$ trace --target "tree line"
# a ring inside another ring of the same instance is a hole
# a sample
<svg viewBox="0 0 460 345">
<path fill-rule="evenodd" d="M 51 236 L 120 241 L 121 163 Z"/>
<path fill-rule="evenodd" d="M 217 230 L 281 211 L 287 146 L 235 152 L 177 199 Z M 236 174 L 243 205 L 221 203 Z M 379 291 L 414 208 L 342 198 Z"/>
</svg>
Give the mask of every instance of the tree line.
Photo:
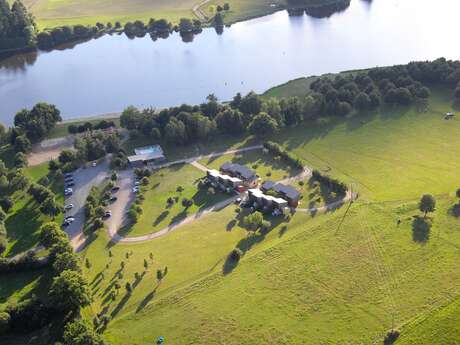
<svg viewBox="0 0 460 345">
<path fill-rule="evenodd" d="M 59 334 L 55 335 L 56 339 L 67 345 L 101 345 L 105 344 L 101 337 L 94 331 L 92 326 L 82 319 L 80 312 L 82 308 L 88 306 L 92 300 L 88 284 L 82 273 L 79 260 L 73 250 L 66 233 L 60 229 L 56 223 L 46 223 L 40 229 L 39 236 L 40 244 L 49 251 L 47 262 L 51 269 L 53 277 L 45 300 L 33 296 L 19 302 L 9 304 L 0 314 L 0 329 L 3 334 L 10 332 L 24 334 L 46 326 L 54 320 L 60 320 L 64 325 Z"/>
<path fill-rule="evenodd" d="M 220 103 L 214 95 L 209 95 L 204 103 L 194 106 L 185 104 L 157 111 L 151 108 L 141 110 L 131 106 L 125 109 L 121 116 L 121 126 L 130 130 L 132 135 L 137 136 L 142 135 L 180 145 L 186 145 L 192 142 L 205 140 L 220 133 L 235 135 L 249 133 L 262 137 L 273 135 L 282 128 L 297 125 L 307 120 L 314 120 L 321 117 L 336 116 L 343 117 L 353 113 L 370 112 L 383 104 L 404 105 L 426 103 L 430 93 L 429 85 L 442 85 L 454 90 L 454 95 L 460 99 L 460 62 L 441 59 L 430 62 L 415 62 L 405 65 L 371 69 L 354 73 L 340 74 L 333 77 L 321 77 L 312 83 L 309 90 L 305 90 L 306 97 L 273 98 L 267 99 L 251 92 L 244 96 L 239 93 L 227 104 Z"/>
<path fill-rule="evenodd" d="M 36 26 L 33 17 L 27 10 L 20 0 L 14 1 L 10 7 L 10 1 L 4 0 L 0 0 L 0 51 L 5 50 L 28 47 L 34 45 L 35 38 Z"/>
</svg>

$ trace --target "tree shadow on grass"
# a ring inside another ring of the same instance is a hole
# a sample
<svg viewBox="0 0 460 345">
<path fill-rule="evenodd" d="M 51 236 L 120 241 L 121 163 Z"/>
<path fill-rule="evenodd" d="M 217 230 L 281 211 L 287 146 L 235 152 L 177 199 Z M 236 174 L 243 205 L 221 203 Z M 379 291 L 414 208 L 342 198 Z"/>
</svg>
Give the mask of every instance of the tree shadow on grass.
<svg viewBox="0 0 460 345">
<path fill-rule="evenodd" d="M 412 237 L 414 242 L 420 243 L 424 243 L 428 242 L 430 236 L 430 232 L 432 224 L 430 219 L 419 216 L 415 216 L 413 221 L 412 224 Z"/>
<path fill-rule="evenodd" d="M 226 226 L 226 231 L 230 232 L 230 230 L 231 232 L 236 225 L 237 223 L 237 220 L 236 219 L 232 219 Z"/>
<path fill-rule="evenodd" d="M 144 309 L 148 304 L 155 296 L 156 292 L 156 287 L 154 290 L 145 296 L 145 297 L 140 303 L 136 309 L 135 313 L 137 313 Z"/>
<path fill-rule="evenodd" d="M 156 226 L 162 222 L 169 214 L 169 210 L 166 210 L 162 212 L 155 220 L 153 224 L 153 226 Z"/>
<path fill-rule="evenodd" d="M 130 298 L 132 294 L 128 292 L 126 292 L 122 299 L 120 301 L 117 305 L 112 311 L 111 313 L 111 317 L 112 319 L 116 317 L 119 312 L 121 311 L 126 304 Z"/>
<path fill-rule="evenodd" d="M 227 275 L 229 274 L 238 266 L 239 260 L 238 261 L 234 260 L 231 256 L 231 254 L 229 254 L 226 258 L 226 259 L 223 265 L 222 270 L 223 275 Z"/>
<path fill-rule="evenodd" d="M 181 212 L 175 215 L 171 220 L 169 224 L 170 225 L 177 223 L 183 220 L 187 217 L 188 213 L 188 208 L 184 208 Z"/>
<path fill-rule="evenodd" d="M 459 218 L 460 216 L 460 203 L 454 205 L 450 208 L 449 208 L 448 213 L 451 217 L 452 216 L 456 218 Z"/>
</svg>

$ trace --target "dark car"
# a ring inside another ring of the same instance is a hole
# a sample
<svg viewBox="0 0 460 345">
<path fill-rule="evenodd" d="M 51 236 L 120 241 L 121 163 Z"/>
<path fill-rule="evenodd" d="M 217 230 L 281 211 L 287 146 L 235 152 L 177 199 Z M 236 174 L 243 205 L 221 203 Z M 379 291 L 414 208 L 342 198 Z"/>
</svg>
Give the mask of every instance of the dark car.
<svg viewBox="0 0 460 345">
<path fill-rule="evenodd" d="M 112 196 L 110 199 L 110 202 L 114 202 L 117 201 L 117 197 L 116 196 Z"/>
<path fill-rule="evenodd" d="M 76 184 L 73 182 L 69 182 L 67 183 L 65 188 L 68 188 L 73 186 Z"/>
<path fill-rule="evenodd" d="M 120 187 L 116 186 L 111 189 L 112 193 L 114 193 L 120 190 Z"/>
</svg>

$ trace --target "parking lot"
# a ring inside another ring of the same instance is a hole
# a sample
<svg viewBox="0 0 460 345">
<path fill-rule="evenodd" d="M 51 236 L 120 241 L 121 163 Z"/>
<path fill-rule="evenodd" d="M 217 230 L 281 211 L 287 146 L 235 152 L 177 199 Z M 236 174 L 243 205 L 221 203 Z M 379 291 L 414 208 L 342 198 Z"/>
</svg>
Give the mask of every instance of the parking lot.
<svg viewBox="0 0 460 345">
<path fill-rule="evenodd" d="M 65 229 L 69 236 L 73 247 L 77 249 L 81 248 L 84 243 L 85 239 L 82 232 L 85 219 L 84 216 L 84 206 L 86 199 L 89 194 L 90 190 L 93 186 L 101 184 L 108 176 L 109 169 L 107 160 L 105 160 L 94 167 L 92 166 L 79 169 L 72 173 L 74 185 L 71 187 L 73 191 L 72 195 L 65 197 L 65 205 L 73 204 L 73 207 L 65 212 L 66 217 L 72 216 L 76 219 L 69 225 Z"/>
</svg>

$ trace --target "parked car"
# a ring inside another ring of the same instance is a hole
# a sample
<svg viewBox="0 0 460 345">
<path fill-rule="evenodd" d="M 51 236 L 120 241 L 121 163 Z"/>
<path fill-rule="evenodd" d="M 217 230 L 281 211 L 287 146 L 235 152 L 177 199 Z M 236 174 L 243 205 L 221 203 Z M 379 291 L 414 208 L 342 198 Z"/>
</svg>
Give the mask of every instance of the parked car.
<svg viewBox="0 0 460 345">
<path fill-rule="evenodd" d="M 71 176 L 70 177 L 66 177 L 65 176 L 64 181 L 72 181 L 75 179 Z"/>
<path fill-rule="evenodd" d="M 65 196 L 69 196 L 73 194 L 73 191 L 67 191 L 67 189 L 64 193 Z"/>
<path fill-rule="evenodd" d="M 112 196 L 109 200 L 111 201 L 109 202 L 113 202 L 117 201 L 117 197 L 116 196 Z"/>
<path fill-rule="evenodd" d="M 69 216 L 65 218 L 65 221 L 72 223 L 75 219 L 73 216 Z"/>
<path fill-rule="evenodd" d="M 72 194 L 73 190 L 73 189 L 69 187 L 66 187 L 64 191 L 65 192 L 71 192 Z"/>
<path fill-rule="evenodd" d="M 73 204 L 69 204 L 64 206 L 64 210 L 66 210 L 66 211 L 71 209 L 75 206 Z"/>
<path fill-rule="evenodd" d="M 94 167 L 96 167 L 97 166 L 97 162 L 95 161 L 93 162 L 92 162 L 91 166 Z"/>
<path fill-rule="evenodd" d="M 66 188 L 68 188 L 73 186 L 76 184 L 73 182 L 69 182 L 66 184 Z"/>
<path fill-rule="evenodd" d="M 64 178 L 66 179 L 69 178 L 73 178 L 73 174 L 69 173 L 65 173 L 67 174 L 64 174 Z"/>
<path fill-rule="evenodd" d="M 104 215 L 105 218 L 108 218 L 112 216 L 112 212 L 109 210 L 107 210 Z"/>
<path fill-rule="evenodd" d="M 111 189 L 112 193 L 114 193 L 120 190 L 120 187 L 116 186 Z"/>
<path fill-rule="evenodd" d="M 139 187 L 135 187 L 131 190 L 135 193 L 139 192 Z"/>
<path fill-rule="evenodd" d="M 134 184 L 135 186 L 139 186 L 140 185 L 140 181 L 136 181 Z"/>
<path fill-rule="evenodd" d="M 235 205 L 236 203 L 237 205 L 241 203 L 242 199 L 241 198 L 237 198 L 235 201 Z"/>
<path fill-rule="evenodd" d="M 62 223 L 62 227 L 66 227 L 70 225 L 72 223 L 66 220 Z"/>
</svg>

